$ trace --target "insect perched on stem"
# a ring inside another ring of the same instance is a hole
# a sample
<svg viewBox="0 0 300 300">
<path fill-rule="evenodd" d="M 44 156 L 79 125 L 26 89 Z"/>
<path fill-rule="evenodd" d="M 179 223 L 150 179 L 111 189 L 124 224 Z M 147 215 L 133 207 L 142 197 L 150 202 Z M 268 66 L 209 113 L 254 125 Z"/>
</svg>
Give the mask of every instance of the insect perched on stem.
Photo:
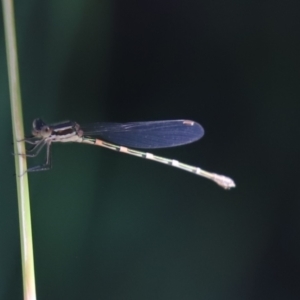
<svg viewBox="0 0 300 300">
<path fill-rule="evenodd" d="M 32 136 L 24 139 L 25 142 L 34 145 L 25 155 L 28 157 L 34 157 L 38 155 L 42 149 L 46 146 L 46 163 L 29 168 L 26 172 L 33 172 L 47 170 L 51 169 L 51 144 L 57 142 L 76 142 L 89 144 L 104 147 L 116 151 L 155 161 L 188 171 L 212 180 L 225 189 L 229 189 L 236 186 L 231 178 L 206 171 L 196 167 L 182 163 L 176 160 L 157 156 L 151 153 L 135 150 L 130 148 L 151 149 L 164 148 L 173 147 L 190 143 L 202 138 L 204 134 L 204 130 L 201 125 L 193 121 L 187 120 L 174 120 L 122 123 L 95 123 L 81 126 L 77 123 L 72 121 L 67 121 L 55 124 L 51 124 L 47 125 L 42 119 L 38 118 L 33 121 Z"/>
</svg>

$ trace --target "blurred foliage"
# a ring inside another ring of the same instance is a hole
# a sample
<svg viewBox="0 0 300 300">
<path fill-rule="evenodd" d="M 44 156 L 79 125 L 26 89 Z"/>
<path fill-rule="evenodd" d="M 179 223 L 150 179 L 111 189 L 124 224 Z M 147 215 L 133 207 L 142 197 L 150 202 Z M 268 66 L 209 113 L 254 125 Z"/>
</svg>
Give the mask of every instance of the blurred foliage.
<svg viewBox="0 0 300 300">
<path fill-rule="evenodd" d="M 265 1 L 261 2 L 221 1 L 57 1 L 15 1 L 25 125 L 29 135 L 34 117 L 43 117 L 48 123 L 69 119 L 79 122 L 114 121 L 118 122 L 183 118 L 194 119 L 204 126 L 206 134 L 202 141 L 185 147 L 163 150 L 156 153 L 233 177 L 238 184 L 235 190 L 227 192 L 206 180 L 179 170 L 136 158 L 85 145 L 53 145 L 53 170 L 30 175 L 30 182 L 37 289 L 38 299 L 288 299 L 300 299 L 299 193 L 297 172 L 299 168 L 299 36 L 299 3 L 295 1 Z M 0 37 L 0 117 L 2 132 L 1 144 L 0 251 L 0 299 L 22 299 L 18 216 L 12 150 L 11 125 L 3 28 L 1 24 Z M 44 159 L 43 155 L 28 162 L 31 166 Z"/>
</svg>

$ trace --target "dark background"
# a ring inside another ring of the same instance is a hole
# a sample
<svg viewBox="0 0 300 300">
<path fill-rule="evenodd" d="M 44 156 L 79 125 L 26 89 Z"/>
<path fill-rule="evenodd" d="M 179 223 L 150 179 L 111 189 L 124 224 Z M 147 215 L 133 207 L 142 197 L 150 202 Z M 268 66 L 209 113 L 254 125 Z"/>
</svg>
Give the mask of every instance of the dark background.
<svg viewBox="0 0 300 300">
<path fill-rule="evenodd" d="M 21 82 L 26 132 L 30 133 L 32 120 L 39 116 L 51 123 L 69 119 L 82 123 L 101 121 L 119 122 L 184 118 L 198 121 L 206 129 L 206 136 L 200 142 L 182 147 L 155 151 L 156 153 L 235 178 L 237 189 L 226 191 L 209 181 L 180 170 L 96 147 L 77 144 L 53 145 L 53 170 L 29 175 L 30 185 L 37 291 L 38 299 L 300 299 L 300 257 L 299 126 L 300 35 L 299 1 L 208 1 L 176 0 L 145 1 L 54 0 L 50 1 L 15 1 Z M 18 213 L 13 157 L 11 120 L 3 26 L 1 21 L 0 40 L 0 118 L 1 125 L 0 166 L 0 299 L 22 299 L 22 291 Z M 29 161 L 30 167 L 44 160 L 44 155 Z"/>
</svg>

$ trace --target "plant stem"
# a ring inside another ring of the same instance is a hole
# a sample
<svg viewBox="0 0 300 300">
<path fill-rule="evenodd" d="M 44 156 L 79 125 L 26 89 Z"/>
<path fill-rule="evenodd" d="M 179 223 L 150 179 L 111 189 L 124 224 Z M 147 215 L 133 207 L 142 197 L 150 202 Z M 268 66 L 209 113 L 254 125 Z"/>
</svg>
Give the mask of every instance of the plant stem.
<svg viewBox="0 0 300 300">
<path fill-rule="evenodd" d="M 27 167 L 26 161 L 26 157 L 21 155 L 15 155 L 15 162 L 18 200 L 21 244 L 22 267 L 23 281 L 23 292 L 25 300 L 36 300 L 34 264 L 31 223 L 30 205 L 28 179 L 26 171 Z M 25 147 L 24 142 L 16 142 L 24 138 L 23 120 L 22 113 L 21 97 L 18 66 L 14 13 L 13 0 L 2 0 L 3 7 L 4 23 L 6 46 L 8 70 L 10 94 L 12 118 L 12 122 L 14 145 L 14 153 L 25 153 Z"/>
</svg>

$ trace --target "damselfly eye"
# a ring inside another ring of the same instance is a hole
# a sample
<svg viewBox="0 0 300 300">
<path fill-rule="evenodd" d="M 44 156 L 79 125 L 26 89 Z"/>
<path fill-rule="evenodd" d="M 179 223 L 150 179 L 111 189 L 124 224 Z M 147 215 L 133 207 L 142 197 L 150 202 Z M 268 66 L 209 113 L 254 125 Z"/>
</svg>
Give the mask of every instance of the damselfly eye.
<svg viewBox="0 0 300 300">
<path fill-rule="evenodd" d="M 38 118 L 34 120 L 33 123 L 33 129 L 37 131 L 43 130 L 42 129 L 45 125 L 45 123 L 39 118 Z"/>
</svg>

